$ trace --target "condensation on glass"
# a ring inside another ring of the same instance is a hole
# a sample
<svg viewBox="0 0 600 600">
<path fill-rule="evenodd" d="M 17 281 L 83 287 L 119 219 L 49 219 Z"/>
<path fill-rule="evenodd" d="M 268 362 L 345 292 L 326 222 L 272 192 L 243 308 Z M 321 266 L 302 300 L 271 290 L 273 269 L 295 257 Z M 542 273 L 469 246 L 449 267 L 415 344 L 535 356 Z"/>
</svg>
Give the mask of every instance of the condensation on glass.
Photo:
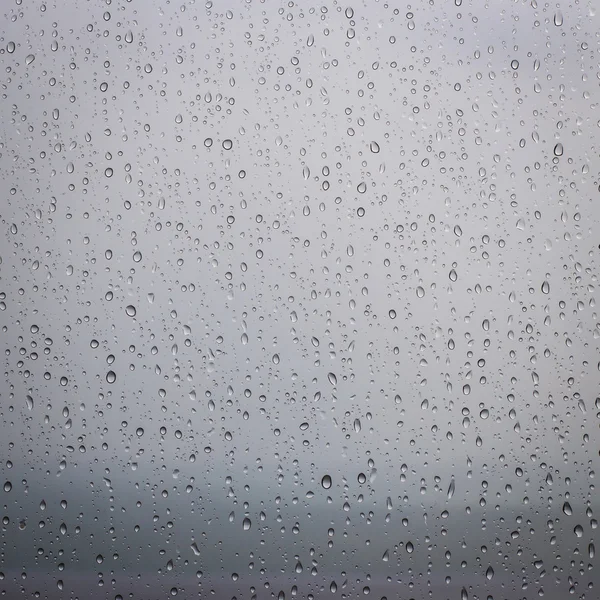
<svg viewBox="0 0 600 600">
<path fill-rule="evenodd" d="M 427 1 L 408 4 L 371 0 L 356 4 L 226 0 L 53 2 L 6 0 L 0 30 L 0 168 L 4 185 L 0 214 L 0 318 L 2 353 L 0 396 L 0 594 L 8 598 L 76 599 L 181 598 L 255 599 L 328 598 L 507 600 L 598 598 L 596 472 L 599 452 L 600 380 L 596 293 L 600 253 L 599 48 L 597 3 Z"/>
</svg>

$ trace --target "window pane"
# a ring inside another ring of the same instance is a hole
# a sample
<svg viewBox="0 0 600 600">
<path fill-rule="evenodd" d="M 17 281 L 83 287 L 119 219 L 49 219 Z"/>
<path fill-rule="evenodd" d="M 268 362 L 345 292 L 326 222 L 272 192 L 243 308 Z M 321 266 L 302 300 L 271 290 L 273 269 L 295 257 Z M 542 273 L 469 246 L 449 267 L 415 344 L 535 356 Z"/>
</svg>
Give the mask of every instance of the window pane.
<svg viewBox="0 0 600 600">
<path fill-rule="evenodd" d="M 187 1 L 26 2 L 6 1 L 0 41 L 2 111 L 0 166 L 4 182 L 0 274 L 3 379 L 0 389 L 1 515 L 0 592 L 8 598 L 204 598 L 231 599 L 350 598 L 498 600 L 598 598 L 596 472 L 598 465 L 599 363 L 596 297 L 599 244 L 598 16 L 595 2 L 364 2 L 360 4 L 241 1 Z"/>
</svg>

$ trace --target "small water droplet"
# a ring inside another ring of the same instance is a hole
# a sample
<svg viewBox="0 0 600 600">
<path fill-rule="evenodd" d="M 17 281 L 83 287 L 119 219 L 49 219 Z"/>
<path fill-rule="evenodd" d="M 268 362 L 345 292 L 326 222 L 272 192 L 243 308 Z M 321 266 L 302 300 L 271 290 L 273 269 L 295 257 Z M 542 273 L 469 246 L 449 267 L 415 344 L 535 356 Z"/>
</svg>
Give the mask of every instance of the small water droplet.
<svg viewBox="0 0 600 600">
<path fill-rule="evenodd" d="M 554 16 L 554 24 L 559 27 L 563 25 L 563 15 L 561 11 L 557 11 Z"/>
<path fill-rule="evenodd" d="M 324 489 L 330 489 L 332 485 L 332 478 L 328 475 L 324 475 L 321 480 L 321 484 Z"/>
<path fill-rule="evenodd" d="M 452 478 L 447 491 L 447 499 L 450 500 L 453 496 L 455 492 L 455 482 L 454 478 Z"/>
</svg>

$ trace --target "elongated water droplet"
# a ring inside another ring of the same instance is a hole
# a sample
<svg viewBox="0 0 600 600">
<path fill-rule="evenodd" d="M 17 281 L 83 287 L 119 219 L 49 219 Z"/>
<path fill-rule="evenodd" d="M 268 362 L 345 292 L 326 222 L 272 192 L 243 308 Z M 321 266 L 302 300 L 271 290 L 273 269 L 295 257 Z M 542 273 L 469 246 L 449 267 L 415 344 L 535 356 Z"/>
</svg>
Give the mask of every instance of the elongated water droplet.
<svg viewBox="0 0 600 600">
<path fill-rule="evenodd" d="M 455 482 L 454 478 L 452 478 L 447 491 L 447 499 L 450 500 L 453 496 L 455 492 Z"/>
</svg>

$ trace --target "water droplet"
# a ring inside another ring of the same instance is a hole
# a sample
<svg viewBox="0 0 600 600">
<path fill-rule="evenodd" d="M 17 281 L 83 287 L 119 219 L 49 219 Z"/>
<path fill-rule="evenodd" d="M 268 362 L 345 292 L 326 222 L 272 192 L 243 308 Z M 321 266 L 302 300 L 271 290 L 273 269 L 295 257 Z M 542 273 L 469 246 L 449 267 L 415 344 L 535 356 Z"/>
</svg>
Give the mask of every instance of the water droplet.
<svg viewBox="0 0 600 600">
<path fill-rule="evenodd" d="M 416 294 L 418 298 L 423 298 L 425 295 L 425 291 L 423 287 L 422 286 L 418 286 L 416 289 Z"/>
<path fill-rule="evenodd" d="M 563 507 L 562 509 L 564 514 L 568 516 L 571 516 L 573 513 L 570 503 L 567 501 L 565 503 L 564 501 Z"/>
<path fill-rule="evenodd" d="M 380 151 L 380 147 L 378 143 L 374 141 L 371 141 L 370 144 L 370 149 L 372 153 L 379 153 Z"/>
<path fill-rule="evenodd" d="M 561 11 L 557 11 L 554 16 L 554 24 L 559 27 L 563 25 L 563 15 Z"/>
<path fill-rule="evenodd" d="M 251 528 L 251 520 L 247 517 L 245 517 L 243 521 L 243 530 L 245 531 L 249 531 Z"/>
<path fill-rule="evenodd" d="M 106 375 L 106 380 L 109 384 L 113 384 L 116 380 L 116 375 L 114 371 L 110 370 Z"/>
<path fill-rule="evenodd" d="M 223 149 L 228 151 L 232 149 L 233 145 L 233 143 L 231 139 L 225 139 L 224 141 L 223 139 L 222 145 Z"/>
<path fill-rule="evenodd" d="M 541 289 L 542 293 L 547 294 L 549 294 L 550 288 L 549 283 L 546 281 L 545 280 L 542 284 Z"/>
<path fill-rule="evenodd" d="M 492 567 L 490 566 L 489 566 L 486 571 L 486 578 L 489 582 L 490 581 L 493 579 L 494 575 L 494 571 Z"/>
<path fill-rule="evenodd" d="M 553 151 L 555 156 L 558 157 L 562 156 L 563 154 L 563 147 L 562 143 L 557 143 L 555 146 Z"/>
<path fill-rule="evenodd" d="M 11 41 L 12 42 L 8 42 L 7 47 L 6 49 L 8 53 L 14 53 L 16 47 L 15 43 Z"/>
<path fill-rule="evenodd" d="M 452 478 L 447 491 L 447 499 L 450 500 L 453 496 L 455 492 L 455 482 L 454 478 Z"/>
<path fill-rule="evenodd" d="M 6 481 L 4 485 L 4 492 L 8 493 L 9 492 L 12 490 L 12 484 L 10 481 Z"/>
<path fill-rule="evenodd" d="M 321 484 L 324 489 L 330 489 L 332 485 L 332 478 L 328 475 L 324 475 L 321 480 Z"/>
<path fill-rule="evenodd" d="M 331 372 L 329 373 L 328 374 L 328 379 L 331 384 L 331 385 L 336 386 L 337 384 L 337 378 L 335 374 Z"/>
<path fill-rule="evenodd" d="M 357 191 L 362 194 L 366 192 L 367 187 L 365 182 L 360 182 L 357 187 Z"/>
<path fill-rule="evenodd" d="M 29 54 L 28 56 L 27 54 L 25 61 L 26 65 L 29 65 L 33 63 L 35 59 L 35 55 L 31 54 Z"/>
<path fill-rule="evenodd" d="M 406 549 L 407 553 L 412 554 L 414 550 L 414 546 L 412 542 L 409 541 L 406 545 Z"/>
<path fill-rule="evenodd" d="M 127 316 L 131 317 L 135 317 L 136 315 L 136 308 L 132 305 L 128 305 L 125 310 Z"/>
</svg>

